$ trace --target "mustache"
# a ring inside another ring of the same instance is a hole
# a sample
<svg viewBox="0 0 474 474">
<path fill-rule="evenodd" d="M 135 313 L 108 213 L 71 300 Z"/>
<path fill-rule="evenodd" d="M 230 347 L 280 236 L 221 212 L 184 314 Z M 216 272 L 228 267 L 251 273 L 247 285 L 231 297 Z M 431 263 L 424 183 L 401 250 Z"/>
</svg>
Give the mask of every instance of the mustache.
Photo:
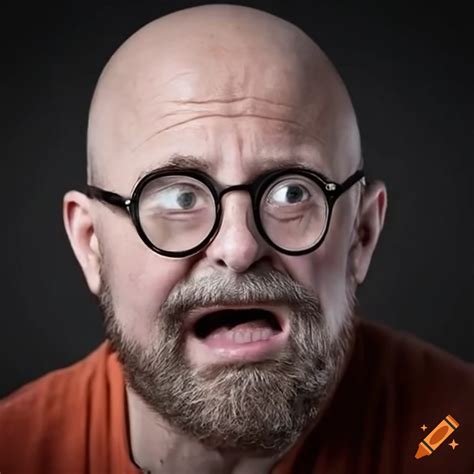
<svg viewBox="0 0 474 474">
<path fill-rule="evenodd" d="M 192 310 L 205 308 L 220 305 L 243 305 L 262 304 L 285 305 L 294 310 L 302 308 L 317 315 L 321 314 L 321 304 L 318 296 L 301 285 L 288 276 L 274 269 L 256 270 L 249 271 L 244 274 L 235 275 L 223 274 L 217 272 L 197 279 L 193 278 L 179 282 L 170 293 L 160 308 L 160 313 L 170 319 L 179 320 Z"/>
</svg>

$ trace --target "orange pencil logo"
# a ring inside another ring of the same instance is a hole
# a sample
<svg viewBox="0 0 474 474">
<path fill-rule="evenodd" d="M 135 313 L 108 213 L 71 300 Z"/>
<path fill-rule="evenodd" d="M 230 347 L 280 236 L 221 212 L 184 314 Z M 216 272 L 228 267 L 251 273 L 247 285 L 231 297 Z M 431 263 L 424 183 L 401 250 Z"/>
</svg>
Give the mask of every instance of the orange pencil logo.
<svg viewBox="0 0 474 474">
<path fill-rule="evenodd" d="M 459 424 L 452 416 L 448 415 L 420 442 L 415 457 L 417 459 L 431 455 L 459 426 Z"/>
</svg>

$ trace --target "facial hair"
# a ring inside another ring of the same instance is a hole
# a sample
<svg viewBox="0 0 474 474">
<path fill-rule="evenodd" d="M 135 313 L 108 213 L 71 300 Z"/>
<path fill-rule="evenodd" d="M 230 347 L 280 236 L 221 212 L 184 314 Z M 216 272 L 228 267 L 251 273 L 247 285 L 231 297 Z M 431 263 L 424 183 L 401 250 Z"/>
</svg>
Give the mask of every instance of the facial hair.
<svg viewBox="0 0 474 474">
<path fill-rule="evenodd" d="M 336 384 L 344 365 L 354 332 L 352 313 L 355 299 L 353 294 L 347 295 L 346 313 L 337 334 L 332 333 L 317 296 L 287 276 L 275 270 L 249 272 L 233 277 L 225 277 L 217 273 L 198 279 L 183 280 L 175 286 L 152 319 L 154 325 L 152 343 L 146 346 L 128 336 L 123 330 L 115 313 L 111 288 L 103 274 L 100 299 L 106 335 L 123 366 L 127 384 L 153 411 L 173 428 L 212 449 L 267 455 L 282 452 L 292 445 L 312 420 L 316 419 L 324 403 Z M 284 305 L 289 308 L 290 332 L 287 347 L 281 352 L 261 361 L 229 363 L 196 368 L 185 358 L 186 336 L 182 325 L 191 310 L 218 305 L 242 305 L 249 306 L 258 304 Z"/>
</svg>

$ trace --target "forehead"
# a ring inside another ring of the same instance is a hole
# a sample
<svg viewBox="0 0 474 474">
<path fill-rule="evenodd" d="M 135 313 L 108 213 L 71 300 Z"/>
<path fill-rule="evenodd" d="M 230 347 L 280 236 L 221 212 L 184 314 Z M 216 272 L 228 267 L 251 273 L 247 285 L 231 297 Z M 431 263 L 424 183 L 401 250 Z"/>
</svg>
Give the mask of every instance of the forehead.
<svg viewBox="0 0 474 474">
<path fill-rule="evenodd" d="M 124 189 L 129 188 L 140 175 L 163 165 L 174 156 L 196 156 L 209 164 L 209 169 L 217 179 L 216 173 L 224 171 L 238 179 L 247 179 L 272 162 L 281 160 L 298 162 L 328 172 L 329 157 L 333 154 L 336 138 L 334 118 L 337 105 L 331 92 L 332 86 L 327 74 L 319 74 L 316 88 L 314 81 L 314 65 L 293 53 L 284 59 L 273 49 L 237 53 L 221 48 L 211 54 L 194 54 L 181 51 L 179 55 L 166 54 L 153 61 L 144 55 L 137 64 L 116 67 L 108 81 L 108 110 L 103 110 L 96 122 L 102 122 L 106 138 L 101 143 L 102 156 L 108 157 L 104 167 L 107 180 Z"/>
<path fill-rule="evenodd" d="M 115 148 L 113 162 L 108 169 L 108 175 L 119 174 L 132 180 L 156 168 L 170 164 L 172 159 L 176 165 L 176 157 L 194 156 L 200 159 L 189 163 L 215 176 L 221 170 L 231 173 L 242 173 L 255 174 L 271 166 L 303 163 L 323 166 L 323 156 L 329 153 L 327 138 L 324 134 L 324 130 L 309 126 L 310 120 L 304 116 L 304 110 L 298 106 L 259 100 L 253 97 L 243 97 L 238 100 L 208 100 L 204 104 L 185 100 L 177 102 L 147 105 L 148 111 L 135 114 L 119 131 L 111 146 Z M 184 165 L 186 160 L 181 159 L 179 164 Z"/>
<path fill-rule="evenodd" d="M 165 131 L 153 135 L 133 151 L 133 155 L 124 159 L 123 170 L 127 169 L 131 180 L 137 180 L 153 170 L 166 167 L 199 169 L 224 184 L 236 184 L 247 181 L 268 170 L 302 166 L 323 172 L 327 171 L 324 158 L 324 144 L 317 139 L 278 119 L 263 117 L 254 117 L 244 114 L 238 117 L 214 115 L 202 117 L 198 114 L 190 123 L 175 126 Z"/>
<path fill-rule="evenodd" d="M 119 106 L 123 112 L 117 116 L 126 124 L 122 130 L 123 135 L 130 140 L 134 140 L 137 147 L 151 136 L 192 119 L 197 116 L 218 116 L 231 118 L 240 116 L 257 117 L 281 120 L 279 130 L 285 129 L 281 125 L 292 124 L 299 128 L 315 119 L 320 113 L 325 104 L 325 96 L 320 94 L 308 84 L 308 79 L 297 65 L 277 57 L 273 60 L 265 56 L 261 58 L 255 54 L 238 59 L 229 58 L 227 53 L 219 56 L 205 55 L 198 57 L 181 57 L 177 59 L 166 56 L 160 65 L 151 65 L 122 86 Z M 324 89 L 324 84 L 320 83 L 318 89 Z"/>
<path fill-rule="evenodd" d="M 211 176 L 216 175 L 216 169 L 215 162 L 207 160 L 201 157 L 192 155 L 183 155 L 176 153 L 167 158 L 161 158 L 155 165 L 151 164 L 150 167 L 141 172 L 138 178 L 137 182 L 148 175 L 160 170 L 175 171 L 200 171 Z M 330 180 L 321 170 L 322 167 L 312 160 L 306 160 L 299 156 L 283 156 L 282 158 L 272 157 L 265 158 L 264 160 L 253 160 L 250 172 L 246 174 L 250 177 L 258 176 L 271 171 L 282 170 L 292 168 L 300 168 L 311 169 L 319 173 L 321 177 L 328 181 Z"/>
</svg>

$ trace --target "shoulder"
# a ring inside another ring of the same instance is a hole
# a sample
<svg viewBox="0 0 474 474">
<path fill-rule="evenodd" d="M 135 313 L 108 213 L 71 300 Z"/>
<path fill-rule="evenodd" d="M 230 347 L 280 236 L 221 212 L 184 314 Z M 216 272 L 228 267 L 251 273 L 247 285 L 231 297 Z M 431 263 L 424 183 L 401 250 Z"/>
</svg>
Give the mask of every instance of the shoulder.
<svg viewBox="0 0 474 474">
<path fill-rule="evenodd" d="M 109 350 L 106 343 L 103 343 L 92 352 L 79 361 L 67 367 L 55 370 L 46 374 L 35 380 L 24 385 L 0 401 L 0 416 L 1 418 L 15 414 L 20 414 L 25 407 L 34 408 L 44 408 L 51 407 L 51 400 L 60 400 L 64 402 L 72 402 L 79 399 L 81 394 L 99 373 L 106 371 L 106 363 Z M 72 399 L 69 395 L 75 395 Z"/>
<path fill-rule="evenodd" d="M 409 463 L 414 463 L 413 448 L 449 414 L 459 425 L 454 437 L 458 443 L 466 447 L 474 437 L 474 365 L 414 336 L 376 324 L 365 322 L 360 327 L 359 349 L 363 355 L 359 362 L 370 370 L 367 376 L 367 390 L 365 394 L 373 403 L 371 409 L 375 415 L 372 426 L 380 425 L 380 436 L 394 440 L 400 447 L 399 453 L 407 449 L 403 457 Z M 443 446 L 439 453 L 423 463 L 436 471 L 445 462 L 455 462 L 459 468 L 474 464 L 474 455 L 465 449 L 453 456 L 450 447 Z"/>
<path fill-rule="evenodd" d="M 383 381 L 393 380 L 402 383 L 409 384 L 412 388 L 429 389 L 440 395 L 447 393 L 451 395 L 462 387 L 474 392 L 474 365 L 412 335 L 401 331 L 397 331 L 377 323 L 362 320 L 359 325 L 358 344 L 363 357 L 367 360 Z"/>
<path fill-rule="evenodd" d="M 68 367 L 53 371 L 25 385 L 0 401 L 0 470 L 8 472 L 7 467 L 13 468 L 12 459 L 17 467 L 18 460 L 24 457 L 22 453 L 28 452 L 32 460 L 41 458 L 52 449 L 63 450 L 66 456 L 69 449 L 80 449 L 82 438 L 87 428 L 86 424 L 94 404 L 99 402 L 100 392 L 106 393 L 108 367 L 111 351 L 107 343 L 103 343 L 95 350 L 83 359 Z"/>
<path fill-rule="evenodd" d="M 474 438 L 474 369 L 473 365 L 411 335 L 372 322 L 358 319 L 356 336 L 348 364 L 337 389 L 321 418 L 308 437 L 297 461 L 297 466 L 315 466 L 315 472 L 330 471 L 337 474 L 345 472 L 394 474 L 399 472 L 423 474 L 430 472 L 472 472 L 474 457 L 472 450 L 466 449 Z M 434 455 L 417 462 L 415 452 L 421 440 L 431 432 L 449 414 L 459 425 L 454 436 L 455 441 L 465 448 L 454 453 L 448 444 L 453 436 Z"/>
</svg>

